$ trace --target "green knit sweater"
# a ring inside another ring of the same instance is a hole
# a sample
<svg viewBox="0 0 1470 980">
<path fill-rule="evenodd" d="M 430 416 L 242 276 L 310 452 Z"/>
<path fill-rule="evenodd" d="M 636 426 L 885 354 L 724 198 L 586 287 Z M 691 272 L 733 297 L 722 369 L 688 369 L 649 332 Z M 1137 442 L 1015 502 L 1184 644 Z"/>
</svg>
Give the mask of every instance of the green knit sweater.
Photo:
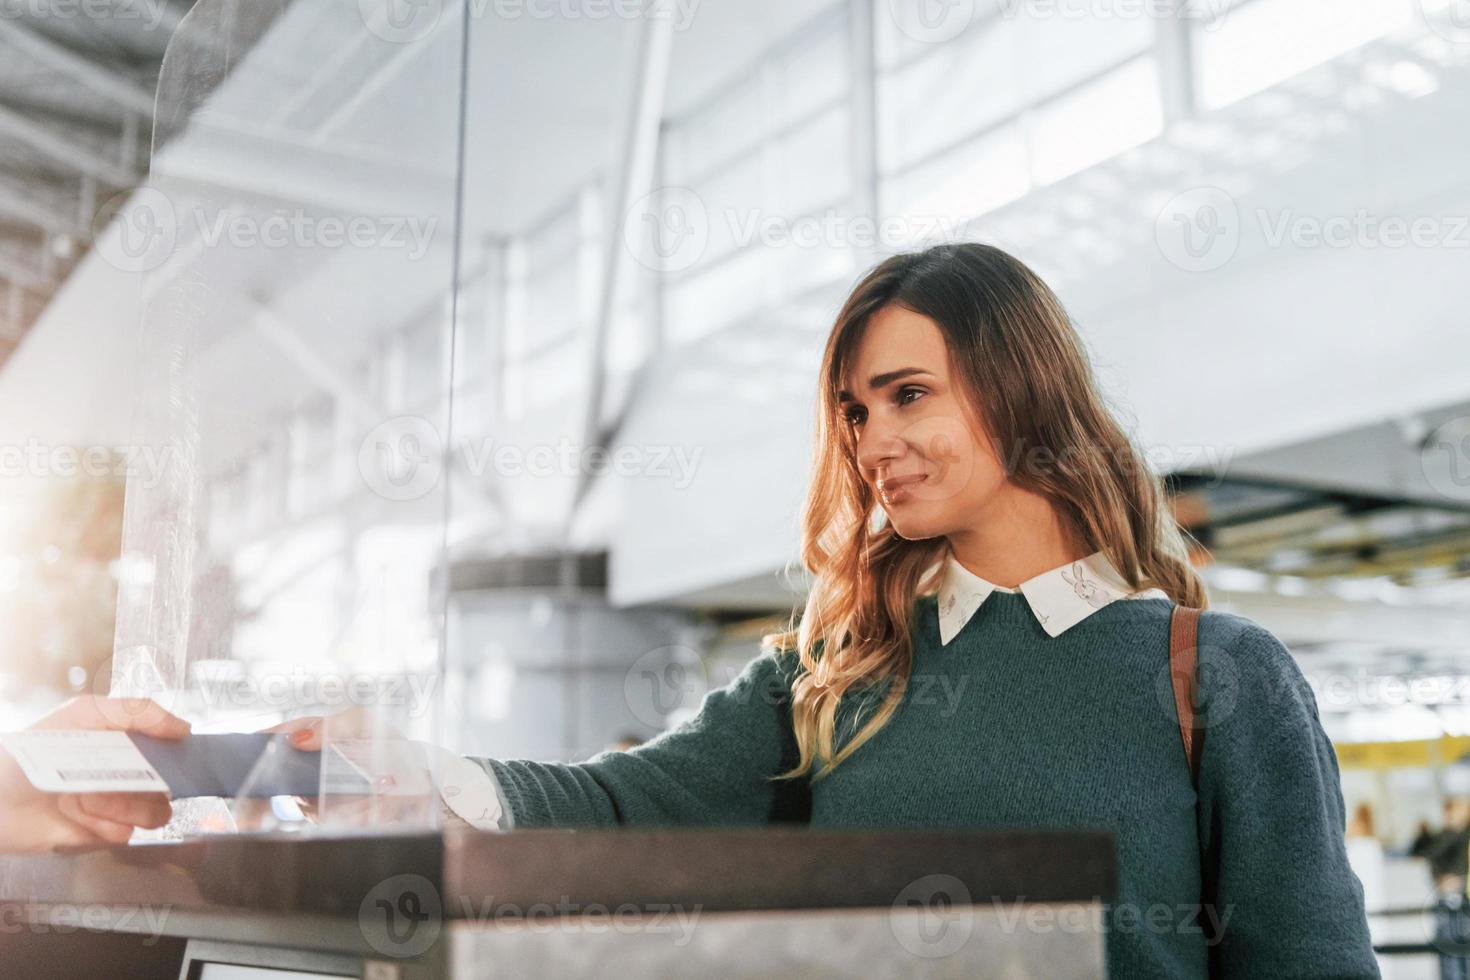
<svg viewBox="0 0 1470 980">
<path fill-rule="evenodd" d="M 1199 653 L 1206 737 L 1198 795 L 1190 780 L 1168 677 L 1169 599 L 1115 601 L 1055 638 L 1046 635 L 1021 594 L 995 592 L 948 645 L 941 646 L 934 596 L 916 602 L 913 675 L 900 708 L 876 736 L 810 789 L 810 823 L 822 827 L 1105 828 L 1115 833 L 1120 887 L 1105 916 L 1107 963 L 1112 977 L 1206 977 L 1207 946 L 1196 915 L 1203 866 L 1211 872 L 1216 918 L 1224 927 L 1217 954 L 1228 978 L 1377 977 L 1360 884 L 1346 862 L 1345 819 L 1336 756 L 1320 724 L 1313 694 L 1288 650 L 1269 631 L 1243 617 L 1210 609 L 1200 618 Z M 789 652 L 765 651 L 728 685 L 707 694 L 695 718 L 630 751 L 605 753 L 579 765 L 479 759 L 497 780 L 513 826 L 766 824 L 781 811 L 787 791 L 769 780 L 793 741 L 785 702 L 796 660 Z M 845 699 L 838 716 L 840 737 L 848 738 L 882 689 L 875 687 Z"/>
</svg>

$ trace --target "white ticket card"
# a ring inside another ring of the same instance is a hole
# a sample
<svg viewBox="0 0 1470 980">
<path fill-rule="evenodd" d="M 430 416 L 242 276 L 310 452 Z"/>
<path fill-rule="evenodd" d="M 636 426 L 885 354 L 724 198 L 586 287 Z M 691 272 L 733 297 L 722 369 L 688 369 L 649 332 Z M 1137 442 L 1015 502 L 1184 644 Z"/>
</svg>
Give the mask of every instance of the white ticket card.
<svg viewBox="0 0 1470 980">
<path fill-rule="evenodd" d="M 43 792 L 72 793 L 119 792 L 168 792 L 169 787 L 124 731 L 60 731 L 38 730 L 2 735 L 0 742 L 16 761 L 31 784 Z"/>
</svg>

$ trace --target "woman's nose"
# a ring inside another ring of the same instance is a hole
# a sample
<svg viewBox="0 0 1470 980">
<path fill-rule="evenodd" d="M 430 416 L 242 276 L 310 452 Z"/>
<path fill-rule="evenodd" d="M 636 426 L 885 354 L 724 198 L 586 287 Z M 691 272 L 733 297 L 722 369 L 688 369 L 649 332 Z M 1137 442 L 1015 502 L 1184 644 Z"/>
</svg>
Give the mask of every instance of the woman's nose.
<svg viewBox="0 0 1470 980">
<path fill-rule="evenodd" d="M 893 431 L 886 431 L 875 425 L 866 426 L 859 439 L 856 454 L 860 468 L 871 471 L 880 469 L 892 460 L 901 457 L 906 450 L 904 441 Z"/>
</svg>

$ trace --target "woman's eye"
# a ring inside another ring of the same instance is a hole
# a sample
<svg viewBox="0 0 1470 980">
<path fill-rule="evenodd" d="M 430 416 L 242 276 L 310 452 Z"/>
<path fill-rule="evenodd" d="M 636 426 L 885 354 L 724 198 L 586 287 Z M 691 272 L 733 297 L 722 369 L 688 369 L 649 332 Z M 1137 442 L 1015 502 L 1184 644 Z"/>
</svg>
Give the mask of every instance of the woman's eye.
<svg viewBox="0 0 1470 980">
<path fill-rule="evenodd" d="M 909 394 L 913 394 L 920 395 L 924 394 L 923 389 L 912 386 L 907 386 L 899 390 L 897 401 L 901 405 L 910 403 L 905 397 Z"/>
<path fill-rule="evenodd" d="M 851 408 L 844 411 L 842 415 L 845 422 L 850 425 L 858 424 L 863 420 L 865 412 L 860 408 Z"/>
</svg>

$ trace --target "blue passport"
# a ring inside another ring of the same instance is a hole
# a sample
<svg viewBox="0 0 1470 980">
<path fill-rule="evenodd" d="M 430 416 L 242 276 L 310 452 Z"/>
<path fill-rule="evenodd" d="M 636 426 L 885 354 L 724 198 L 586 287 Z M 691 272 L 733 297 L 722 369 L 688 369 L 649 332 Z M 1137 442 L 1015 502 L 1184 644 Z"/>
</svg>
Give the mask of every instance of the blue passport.
<svg viewBox="0 0 1470 980">
<path fill-rule="evenodd" d="M 167 784 L 174 798 L 207 797 L 262 798 L 281 795 L 316 797 L 321 783 L 321 752 L 301 751 L 285 743 L 283 736 L 268 733 L 226 734 L 192 734 L 180 740 L 159 739 L 131 732 L 130 739 Z"/>
</svg>

